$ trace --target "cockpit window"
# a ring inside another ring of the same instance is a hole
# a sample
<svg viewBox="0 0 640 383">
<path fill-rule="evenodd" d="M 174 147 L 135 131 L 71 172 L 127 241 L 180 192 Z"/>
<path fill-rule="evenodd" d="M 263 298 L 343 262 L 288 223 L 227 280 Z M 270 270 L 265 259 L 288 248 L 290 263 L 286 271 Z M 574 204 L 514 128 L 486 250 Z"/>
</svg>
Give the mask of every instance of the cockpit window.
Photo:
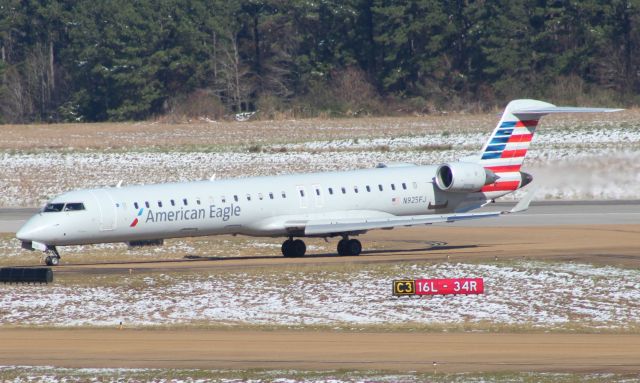
<svg viewBox="0 0 640 383">
<path fill-rule="evenodd" d="M 59 212 L 63 210 L 64 204 L 65 203 L 49 203 L 44 207 L 43 212 Z"/>
<path fill-rule="evenodd" d="M 82 203 L 67 203 L 64 208 L 64 211 L 76 211 L 85 210 L 84 204 Z"/>
</svg>

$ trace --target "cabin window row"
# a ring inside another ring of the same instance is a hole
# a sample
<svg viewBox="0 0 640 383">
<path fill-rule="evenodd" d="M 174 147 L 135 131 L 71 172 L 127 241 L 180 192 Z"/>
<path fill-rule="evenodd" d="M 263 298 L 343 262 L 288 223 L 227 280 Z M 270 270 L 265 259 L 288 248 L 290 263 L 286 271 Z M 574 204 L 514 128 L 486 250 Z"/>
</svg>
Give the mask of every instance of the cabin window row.
<svg viewBox="0 0 640 383">
<path fill-rule="evenodd" d="M 270 200 L 275 199 L 275 195 L 272 191 L 267 194 Z M 187 198 L 181 200 L 183 206 L 188 206 L 189 202 Z M 150 208 L 152 204 L 148 201 L 144 201 L 144 205 L 146 208 Z M 159 200 L 157 203 L 157 207 L 161 208 L 164 206 L 163 201 Z M 177 204 L 176 200 L 172 199 L 169 201 L 171 206 L 176 206 Z M 233 195 L 233 201 L 239 202 L 240 198 L 238 195 Z M 263 192 L 257 194 L 259 200 L 263 200 L 264 198 Z M 246 198 L 247 201 L 251 201 L 252 199 L 251 194 L 247 193 Z M 221 196 L 221 202 L 226 203 L 228 199 L 224 196 Z M 139 209 L 141 205 L 137 202 L 134 202 L 135 209 Z M 281 195 L 282 198 L 286 198 L 286 193 L 282 190 Z M 196 203 L 197 205 L 201 205 L 201 200 L 197 198 Z"/>
<path fill-rule="evenodd" d="M 189 204 L 188 200 L 187 198 L 183 198 L 180 202 L 180 200 L 177 201 L 174 199 L 169 200 L 170 205 L 175 207 L 176 206 L 181 202 L 183 206 L 188 206 Z M 161 208 L 164 206 L 163 201 L 159 200 L 157 202 L 157 207 Z M 150 208 L 152 204 L 148 201 L 144 201 L 144 205 L 146 208 Z M 136 210 L 140 208 L 140 204 L 138 202 L 134 202 L 134 206 Z M 197 205 L 201 205 L 201 201 L 200 199 L 196 199 L 196 203 Z"/>
<path fill-rule="evenodd" d="M 403 191 L 408 189 L 407 183 L 403 182 L 400 184 Z M 258 193 L 257 196 L 259 200 L 264 200 L 266 196 L 262 193 Z M 334 195 L 334 187 L 328 187 L 327 190 L 330 195 Z M 275 195 L 272 191 L 267 194 L 270 200 L 275 199 Z M 341 194 L 347 194 L 347 187 L 340 187 Z M 253 196 L 249 193 L 246 193 L 246 201 L 251 201 Z M 186 198 L 181 200 L 183 206 L 188 206 L 188 199 Z M 170 199 L 170 205 L 175 207 L 177 203 L 175 199 Z M 366 185 L 365 190 L 370 193 L 373 189 L 370 185 Z M 239 202 L 240 198 L 238 195 L 233 195 L 233 201 Z M 304 189 L 299 189 L 300 196 L 304 198 L 305 194 Z M 393 191 L 397 190 L 396 185 L 391 182 L 390 187 Z M 147 209 L 151 207 L 150 202 L 146 201 L 145 200 L 144 205 Z M 382 184 L 378 184 L 378 191 L 384 191 L 384 187 Z M 157 201 L 157 205 L 160 209 L 164 206 L 162 201 Z M 221 202 L 226 203 L 227 201 L 226 196 L 221 196 Z M 321 192 L 319 188 L 315 188 L 316 195 L 320 196 Z M 353 189 L 355 193 L 359 193 L 359 188 L 355 185 Z M 283 190 L 281 194 L 282 199 L 286 198 L 286 194 Z M 139 209 L 140 205 L 136 202 L 134 202 L 135 209 Z M 417 190 L 417 182 L 413 182 L 413 188 Z M 201 200 L 197 199 L 196 204 L 201 206 Z"/>
<path fill-rule="evenodd" d="M 334 195 L 334 191 L 335 191 L 333 187 L 328 187 L 327 190 L 329 195 Z M 408 190 L 408 185 L 403 181 L 400 185 L 403 190 Z M 340 187 L 339 191 L 343 194 L 347 193 L 347 187 Z M 377 187 L 379 191 L 384 191 L 384 185 L 378 183 Z M 366 185 L 365 190 L 370 193 L 373 189 L 370 185 Z M 391 182 L 390 187 L 393 191 L 397 190 L 396 184 L 392 183 Z M 315 188 L 315 192 L 317 196 L 320 196 L 321 192 L 320 188 Z M 360 190 L 358 186 L 354 186 L 353 191 L 358 194 Z M 417 182 L 413 182 L 413 188 L 416 189 L 418 188 Z M 304 192 L 301 188 L 300 195 L 304 197 Z"/>
</svg>

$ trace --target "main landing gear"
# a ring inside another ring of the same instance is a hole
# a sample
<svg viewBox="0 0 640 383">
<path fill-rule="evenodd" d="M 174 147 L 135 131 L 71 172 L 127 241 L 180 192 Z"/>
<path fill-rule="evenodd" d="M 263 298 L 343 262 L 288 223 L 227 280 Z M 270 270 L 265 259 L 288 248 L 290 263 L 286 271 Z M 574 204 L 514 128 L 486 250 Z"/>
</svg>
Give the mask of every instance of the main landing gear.
<svg viewBox="0 0 640 383">
<path fill-rule="evenodd" d="M 306 244 L 300 239 L 289 238 L 288 240 L 284 241 L 281 248 L 282 254 L 286 257 L 304 257 L 306 250 Z M 346 236 L 338 242 L 337 249 L 339 256 L 357 256 L 361 254 L 362 248 L 361 242 L 356 239 L 350 239 Z"/>
<path fill-rule="evenodd" d="M 52 247 L 48 247 L 45 251 L 45 255 L 44 260 L 46 265 L 49 266 L 58 266 L 60 262 L 60 258 L 61 258 L 55 246 L 50 246 Z"/>
<path fill-rule="evenodd" d="M 339 256 L 356 256 L 360 255 L 362 250 L 362 246 L 360 241 L 356 239 L 348 239 L 348 237 L 344 237 L 343 239 L 338 242 L 337 249 Z"/>
<path fill-rule="evenodd" d="M 306 247 L 305 242 L 299 239 L 293 241 L 293 238 L 289 238 L 288 240 L 284 241 L 281 248 L 282 254 L 286 257 L 303 257 L 306 251 Z"/>
</svg>

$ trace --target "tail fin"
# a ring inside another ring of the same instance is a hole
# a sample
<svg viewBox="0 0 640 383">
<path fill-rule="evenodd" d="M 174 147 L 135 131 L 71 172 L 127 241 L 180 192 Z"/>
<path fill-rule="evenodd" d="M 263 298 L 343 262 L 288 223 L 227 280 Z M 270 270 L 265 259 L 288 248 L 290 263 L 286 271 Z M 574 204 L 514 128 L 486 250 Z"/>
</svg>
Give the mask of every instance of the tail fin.
<svg viewBox="0 0 640 383">
<path fill-rule="evenodd" d="M 478 162 L 487 169 L 497 174 L 500 178 L 496 183 L 483 187 L 482 192 L 505 191 L 513 191 L 531 181 L 531 177 L 525 173 L 519 173 L 539 121 L 542 116 L 553 113 L 607 112 L 618 111 L 622 109 L 568 107 L 558 107 L 552 104 L 536 100 L 522 99 L 511 101 L 507 106 L 497 126 L 481 150 Z"/>
</svg>

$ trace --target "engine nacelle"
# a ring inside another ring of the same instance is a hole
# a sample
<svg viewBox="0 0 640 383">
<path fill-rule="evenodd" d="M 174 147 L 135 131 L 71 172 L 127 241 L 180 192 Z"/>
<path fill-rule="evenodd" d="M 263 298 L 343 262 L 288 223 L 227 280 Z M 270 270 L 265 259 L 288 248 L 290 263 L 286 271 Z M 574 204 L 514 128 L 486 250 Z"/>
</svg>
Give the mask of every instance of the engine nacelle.
<svg viewBox="0 0 640 383">
<path fill-rule="evenodd" d="M 465 162 L 456 162 L 454 163 L 440 165 L 436 171 L 435 183 L 442 191 L 457 192 L 476 192 L 481 190 L 483 186 L 492 184 L 499 178 L 496 174 L 480 165 L 475 163 Z"/>
</svg>

